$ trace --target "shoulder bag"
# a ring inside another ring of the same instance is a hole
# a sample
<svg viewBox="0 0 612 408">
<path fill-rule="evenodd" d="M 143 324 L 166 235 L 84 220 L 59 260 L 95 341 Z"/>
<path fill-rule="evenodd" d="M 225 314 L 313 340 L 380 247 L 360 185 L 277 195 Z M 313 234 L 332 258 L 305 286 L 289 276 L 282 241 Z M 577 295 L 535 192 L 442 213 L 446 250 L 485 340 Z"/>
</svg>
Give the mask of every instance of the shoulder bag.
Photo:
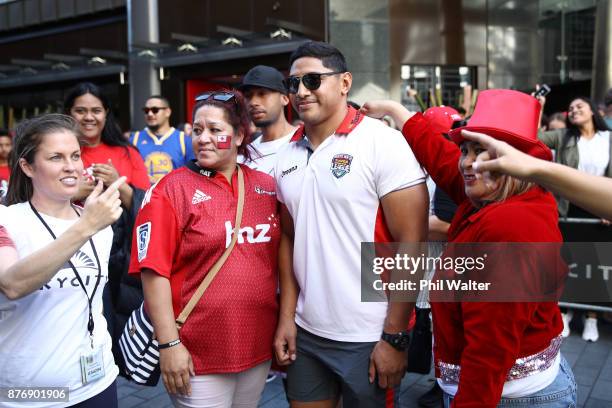
<svg viewBox="0 0 612 408">
<path fill-rule="evenodd" d="M 149 316 L 145 313 L 144 302 L 139 308 L 133 311 L 127 322 L 118 343 L 125 363 L 124 374 L 128 379 L 143 385 L 156 386 L 160 376 L 158 343 L 155 337 L 154 328 Z M 241 223 L 244 204 L 245 189 L 244 184 L 244 176 L 240 166 L 237 166 L 238 176 L 238 200 L 233 237 L 228 247 L 210 270 L 187 304 L 176 319 L 176 327 L 180 330 L 188 317 L 210 284 L 229 256 L 236 243 Z"/>
</svg>

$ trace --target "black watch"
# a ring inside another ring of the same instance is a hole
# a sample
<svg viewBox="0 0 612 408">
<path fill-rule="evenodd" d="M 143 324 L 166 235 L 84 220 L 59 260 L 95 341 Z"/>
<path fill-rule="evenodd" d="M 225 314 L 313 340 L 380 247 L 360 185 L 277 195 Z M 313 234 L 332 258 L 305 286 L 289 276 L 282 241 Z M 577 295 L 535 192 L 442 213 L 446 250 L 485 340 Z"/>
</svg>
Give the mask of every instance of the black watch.
<svg viewBox="0 0 612 408">
<path fill-rule="evenodd" d="M 400 332 L 396 334 L 390 334 L 383 331 L 382 336 L 381 334 L 381 339 L 385 341 L 395 348 L 396 350 L 401 351 L 406 351 L 409 345 L 410 339 L 408 332 Z"/>
</svg>

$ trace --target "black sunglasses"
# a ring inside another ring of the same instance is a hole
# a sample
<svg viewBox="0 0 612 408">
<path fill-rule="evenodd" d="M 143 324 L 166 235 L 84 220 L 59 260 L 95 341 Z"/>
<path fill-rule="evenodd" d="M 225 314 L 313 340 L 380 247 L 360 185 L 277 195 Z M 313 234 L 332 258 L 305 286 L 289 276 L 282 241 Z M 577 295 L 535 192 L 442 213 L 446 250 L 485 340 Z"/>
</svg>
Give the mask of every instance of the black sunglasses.
<svg viewBox="0 0 612 408">
<path fill-rule="evenodd" d="M 334 75 L 345 73 L 342 71 L 335 72 L 315 73 L 310 73 L 306 74 L 301 77 L 295 76 L 290 76 L 285 79 L 284 83 L 289 93 L 293 94 L 297 93 L 299 88 L 300 82 L 304 83 L 305 88 L 312 91 L 318 89 L 321 84 L 321 76 Z"/>
<path fill-rule="evenodd" d="M 152 107 L 150 108 L 146 107 L 142 108 L 142 109 L 146 116 L 149 112 L 151 112 L 155 115 L 161 110 L 167 109 L 167 107 Z"/>
<path fill-rule="evenodd" d="M 198 95 L 195 99 L 195 101 L 198 102 L 207 100 L 212 97 L 214 101 L 215 100 L 223 102 L 227 102 L 234 98 L 235 94 L 234 93 L 226 92 L 207 92 L 209 93 L 205 93 Z"/>
</svg>

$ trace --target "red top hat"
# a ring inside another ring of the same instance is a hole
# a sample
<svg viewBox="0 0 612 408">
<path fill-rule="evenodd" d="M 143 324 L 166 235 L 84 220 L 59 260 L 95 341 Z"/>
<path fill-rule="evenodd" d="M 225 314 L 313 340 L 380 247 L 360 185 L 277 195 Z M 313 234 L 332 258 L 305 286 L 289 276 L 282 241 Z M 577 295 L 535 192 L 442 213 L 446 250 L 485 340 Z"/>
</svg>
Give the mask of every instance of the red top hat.
<svg viewBox="0 0 612 408">
<path fill-rule="evenodd" d="M 424 116 L 428 118 L 430 125 L 432 129 L 435 133 L 448 133 L 451 128 L 454 121 L 457 121 L 462 119 L 458 112 L 451 107 L 443 106 L 439 107 L 433 107 L 428 109 L 424 112 Z"/>
<path fill-rule="evenodd" d="M 462 129 L 486 134 L 496 139 L 506 142 L 521 151 L 535 157 L 546 160 L 552 160 L 552 153 L 548 147 L 538 140 L 537 136 L 541 106 L 535 98 L 522 92 L 503 89 L 493 89 L 483 91 L 479 94 L 474 113 L 468 122 L 467 126 L 451 130 L 448 134 L 455 143 L 461 144 L 464 139 L 461 134 Z"/>
</svg>

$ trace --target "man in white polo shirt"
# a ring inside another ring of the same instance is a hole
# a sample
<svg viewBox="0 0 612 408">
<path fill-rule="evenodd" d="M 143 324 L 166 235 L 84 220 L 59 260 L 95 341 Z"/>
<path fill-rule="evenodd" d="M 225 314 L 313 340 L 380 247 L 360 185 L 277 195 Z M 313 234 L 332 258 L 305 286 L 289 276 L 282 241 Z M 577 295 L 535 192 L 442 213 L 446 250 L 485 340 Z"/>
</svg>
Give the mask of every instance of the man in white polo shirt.
<svg viewBox="0 0 612 408">
<path fill-rule="evenodd" d="M 291 142 L 279 150 L 276 166 L 277 194 L 280 201 L 283 231 L 280 247 L 281 312 L 275 343 L 277 358 L 281 364 L 288 364 L 288 397 L 294 407 L 334 407 L 341 395 L 345 407 L 384 407 L 392 399 L 387 393 L 399 384 L 406 368 L 407 329 L 414 304 L 394 302 L 361 302 L 360 242 L 384 241 L 421 242 L 426 241 L 428 196 L 423 172 L 402 135 L 379 121 L 364 116 L 346 103 L 353 78 L 340 51 L 327 43 L 309 42 L 299 47 L 291 56 L 290 74 L 286 82 L 291 101 L 304 123 L 296 132 Z"/>
<path fill-rule="evenodd" d="M 239 162 L 245 163 L 250 167 L 273 176 L 273 172 L 276 159 L 276 155 L 279 148 L 288 143 L 297 128 L 288 123 L 285 117 L 284 109 L 289 103 L 287 91 L 283 82 L 283 74 L 271 66 L 258 65 L 247 72 L 239 88 L 246 98 L 249 111 L 249 115 L 255 126 L 261 129 L 261 133 L 254 136 L 254 140 L 249 145 L 250 160 L 246 160 L 244 156 L 239 156 Z"/>
</svg>

